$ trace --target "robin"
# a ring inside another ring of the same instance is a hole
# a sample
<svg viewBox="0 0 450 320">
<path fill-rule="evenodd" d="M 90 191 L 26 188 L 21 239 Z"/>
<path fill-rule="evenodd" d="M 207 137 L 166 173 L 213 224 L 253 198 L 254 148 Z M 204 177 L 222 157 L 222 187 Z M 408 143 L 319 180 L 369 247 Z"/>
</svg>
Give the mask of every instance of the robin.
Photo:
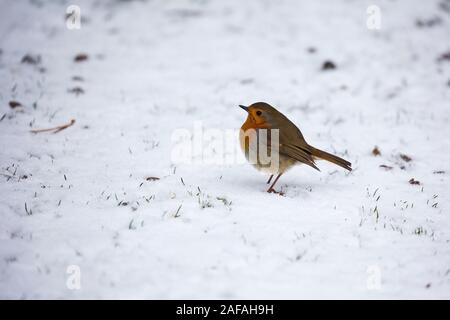
<svg viewBox="0 0 450 320">
<path fill-rule="evenodd" d="M 313 147 L 306 142 L 300 130 L 285 116 L 273 107 L 266 103 L 262 102 L 258 102 L 248 106 L 239 105 L 248 113 L 247 118 L 241 128 L 239 136 L 241 147 L 246 157 L 256 169 L 271 174 L 267 183 L 269 185 L 274 175 L 277 175 L 274 181 L 266 192 L 283 194 L 274 190 L 274 186 L 283 173 L 295 165 L 302 163 L 320 171 L 315 162 L 316 159 L 326 160 L 335 164 L 347 170 L 352 171 L 351 163 L 339 157 Z M 262 155 L 268 155 L 271 161 L 268 163 L 267 159 L 263 159 Z M 260 153 L 263 148 L 264 152 Z"/>
</svg>

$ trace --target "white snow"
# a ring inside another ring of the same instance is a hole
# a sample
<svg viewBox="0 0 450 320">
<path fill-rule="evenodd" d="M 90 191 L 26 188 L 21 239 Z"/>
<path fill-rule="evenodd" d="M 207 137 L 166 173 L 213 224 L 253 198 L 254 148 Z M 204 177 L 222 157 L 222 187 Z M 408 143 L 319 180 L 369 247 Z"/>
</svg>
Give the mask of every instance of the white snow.
<svg viewBox="0 0 450 320">
<path fill-rule="evenodd" d="M 193 299 L 304 298 L 440 298 L 450 299 L 450 145 L 450 61 L 438 58 L 449 50 L 450 1 L 74 1 L 1 1 L 0 26 L 0 118 L 0 192 L 0 298 L 58 298 L 189 298 Z M 205 129 L 238 130 L 247 115 L 237 106 L 258 101 L 270 102 L 297 124 L 310 144 L 350 160 L 354 169 L 350 174 L 331 164 L 319 162 L 320 172 L 300 165 L 279 179 L 285 197 L 266 193 L 266 177 L 247 164 L 172 164 L 172 135 L 179 127 L 193 130 L 195 122 L 201 122 Z M 82 18 L 81 30 L 67 30 L 64 15 L 69 4 L 80 5 Z M 381 8 L 381 30 L 368 30 L 366 8 L 373 3 Z M 29 133 L 30 129 L 50 128 L 67 123 L 74 118 L 77 123 L 58 133 Z M 81 288 L 73 291 L 68 266 L 79 266 Z M 25 55 L 40 55 L 42 63 L 35 65 L 20 62 Z M 320 70 L 326 59 L 335 62 L 336 70 Z M 77 63 L 73 58 L 80 53 L 88 54 L 88 60 Z M 67 92 L 77 86 L 84 90 L 83 95 Z M 10 109 L 9 101 L 18 101 L 24 106 Z M 408 183 L 411 178 L 420 181 L 420 186 Z M 371 155 L 375 145 L 382 155 Z M 150 175 L 161 180 L 145 181 Z M 413 160 L 402 160 L 401 153 Z"/>
</svg>

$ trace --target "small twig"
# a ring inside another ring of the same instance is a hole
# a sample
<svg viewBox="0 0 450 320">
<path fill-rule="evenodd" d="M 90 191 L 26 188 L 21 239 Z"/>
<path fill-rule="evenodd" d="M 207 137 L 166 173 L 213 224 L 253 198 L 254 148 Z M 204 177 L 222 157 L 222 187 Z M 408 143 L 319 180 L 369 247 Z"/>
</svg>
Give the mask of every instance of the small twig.
<svg viewBox="0 0 450 320">
<path fill-rule="evenodd" d="M 27 207 L 27 203 L 25 201 L 25 210 L 27 214 L 28 215 L 32 215 L 32 210 Z"/>
<path fill-rule="evenodd" d="M 75 119 L 71 119 L 71 120 L 68 124 L 62 125 L 56 127 L 44 129 L 38 129 L 30 130 L 30 132 L 35 133 L 48 132 L 53 131 L 54 134 L 59 132 L 71 126 L 75 123 Z"/>
<path fill-rule="evenodd" d="M 179 213 L 182 206 L 183 205 L 180 205 L 177 210 L 174 216 L 176 218 L 177 218 L 181 215 Z"/>
</svg>

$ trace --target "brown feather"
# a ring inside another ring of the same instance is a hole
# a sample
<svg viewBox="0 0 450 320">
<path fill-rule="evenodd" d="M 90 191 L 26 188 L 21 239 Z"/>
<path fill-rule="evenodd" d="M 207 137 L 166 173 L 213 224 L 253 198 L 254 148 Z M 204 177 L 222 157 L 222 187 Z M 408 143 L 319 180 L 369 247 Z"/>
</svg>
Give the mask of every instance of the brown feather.
<svg viewBox="0 0 450 320">
<path fill-rule="evenodd" d="M 321 159 L 326 160 L 335 164 L 341 167 L 350 171 L 352 170 L 350 162 L 343 159 L 339 157 L 316 148 L 309 146 L 311 148 L 311 152 L 313 156 L 318 158 Z"/>
</svg>

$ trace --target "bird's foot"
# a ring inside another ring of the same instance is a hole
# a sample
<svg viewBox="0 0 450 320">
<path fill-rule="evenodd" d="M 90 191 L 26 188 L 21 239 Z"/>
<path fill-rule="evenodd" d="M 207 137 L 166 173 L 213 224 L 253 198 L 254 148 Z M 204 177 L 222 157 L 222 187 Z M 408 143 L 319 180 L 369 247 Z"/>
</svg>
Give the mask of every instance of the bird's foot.
<svg viewBox="0 0 450 320">
<path fill-rule="evenodd" d="M 273 193 L 277 194 L 281 196 L 284 196 L 285 195 L 284 192 L 280 191 L 276 191 L 275 189 L 271 188 L 270 188 L 266 191 L 269 193 Z"/>
</svg>

